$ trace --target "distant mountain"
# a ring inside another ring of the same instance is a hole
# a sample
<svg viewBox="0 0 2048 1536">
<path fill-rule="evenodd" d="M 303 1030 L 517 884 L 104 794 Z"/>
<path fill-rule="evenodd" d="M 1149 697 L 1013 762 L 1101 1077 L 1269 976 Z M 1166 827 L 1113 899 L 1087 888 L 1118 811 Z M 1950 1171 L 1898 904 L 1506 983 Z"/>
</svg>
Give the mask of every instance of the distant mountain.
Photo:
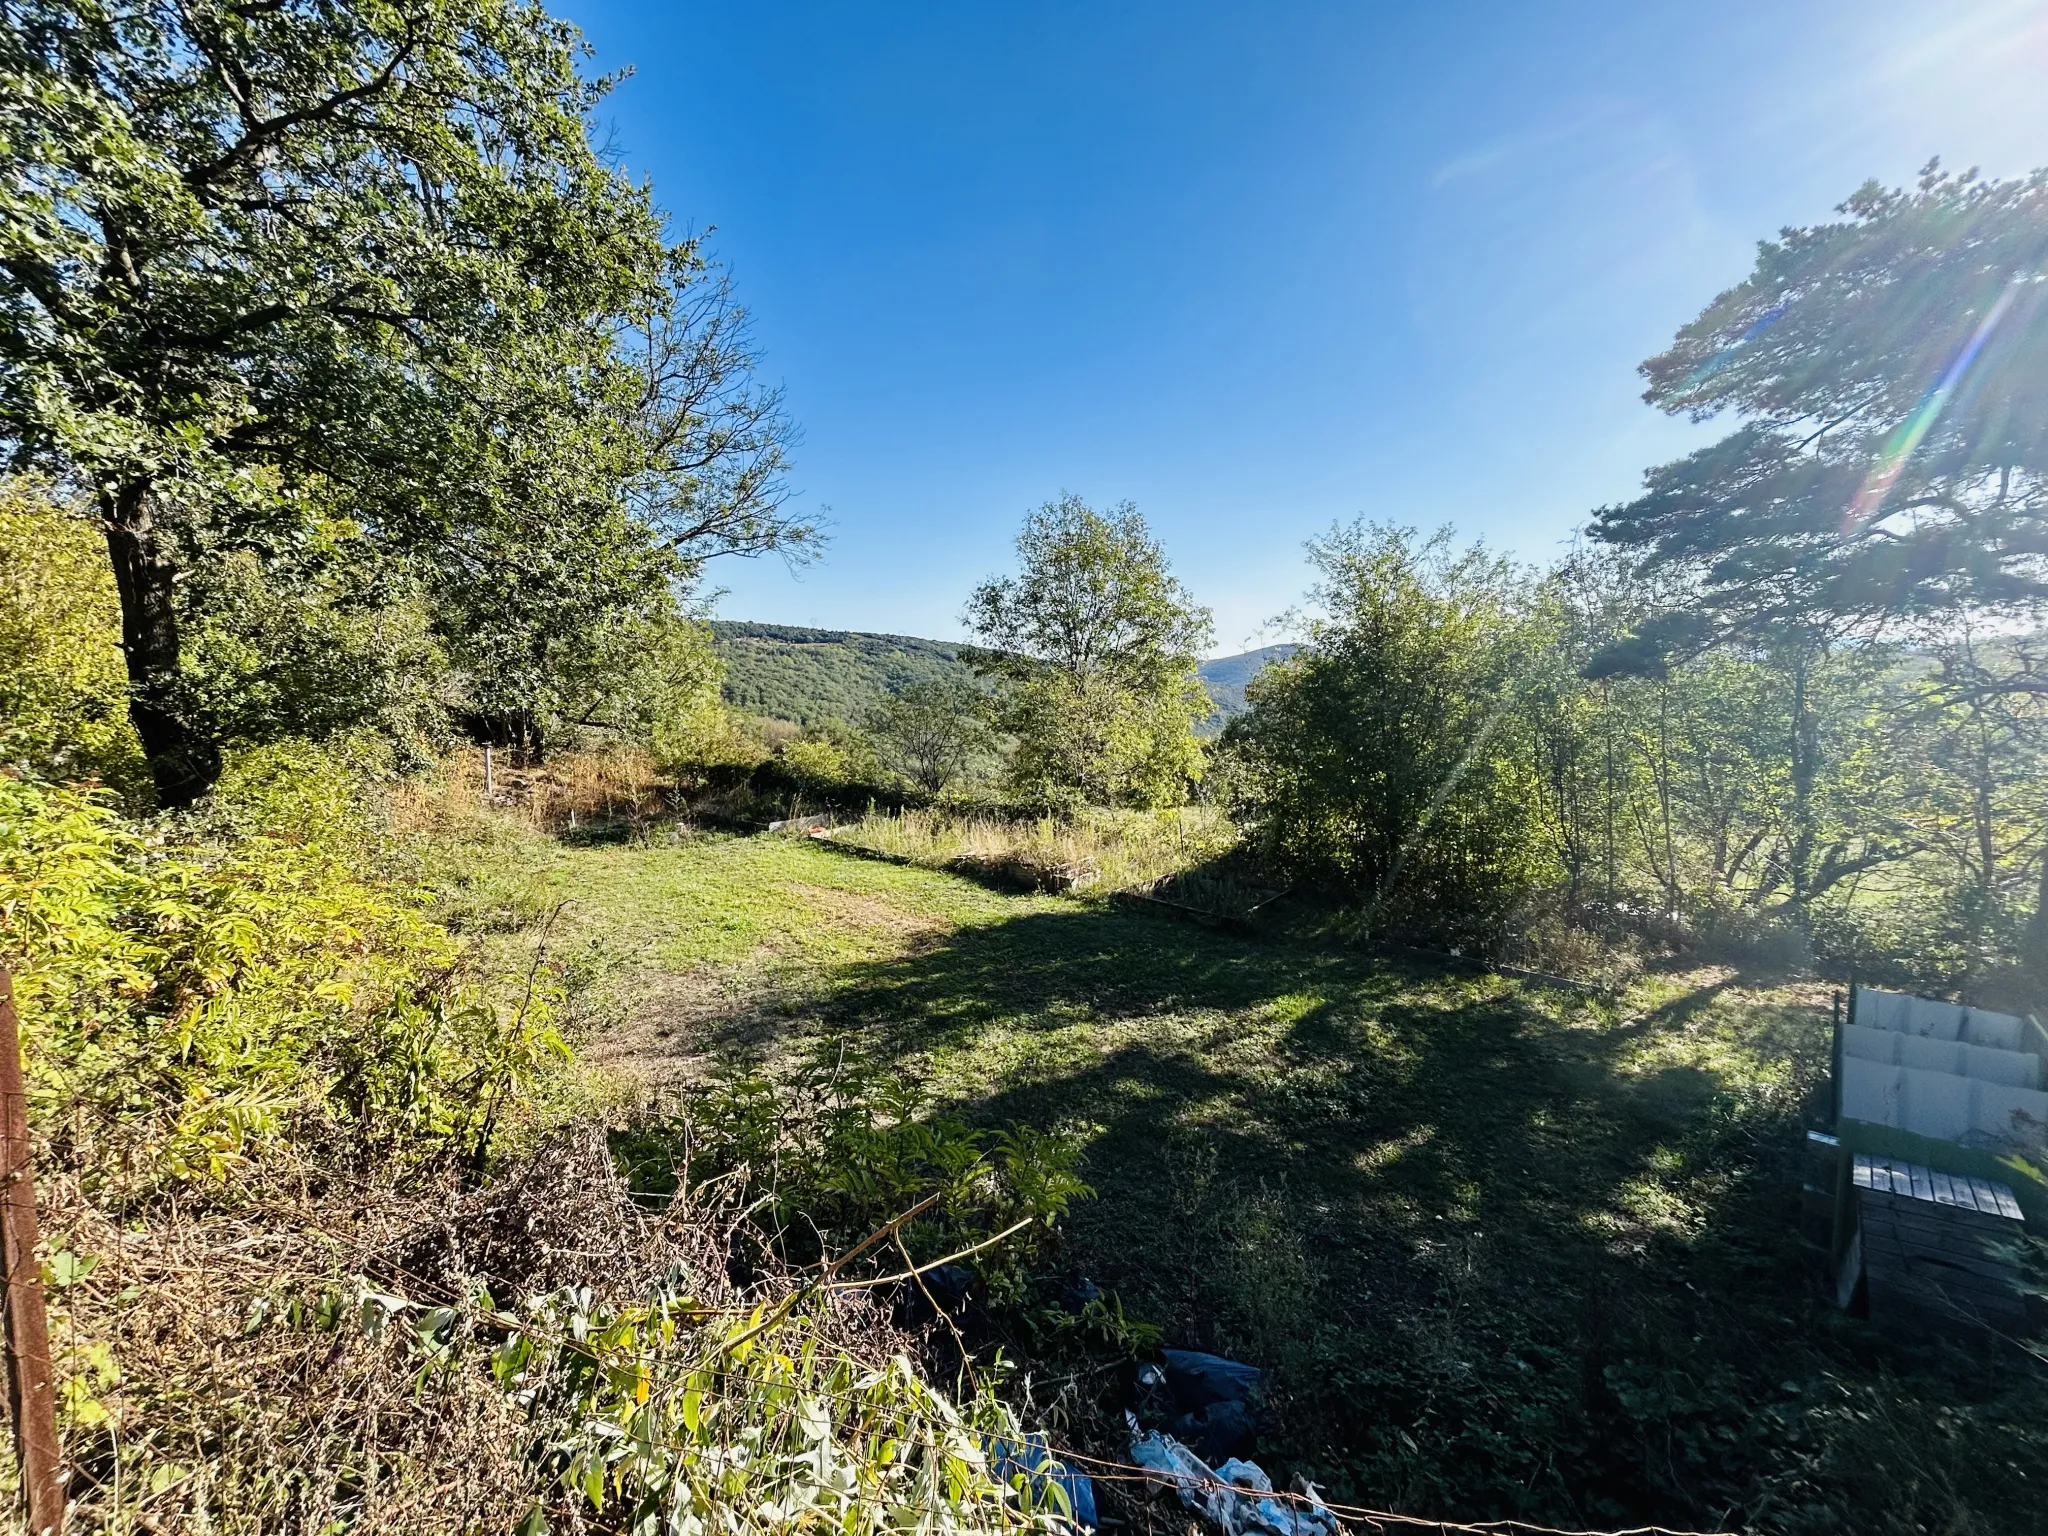
<svg viewBox="0 0 2048 1536">
<path fill-rule="evenodd" d="M 953 679 L 972 681 L 974 674 L 959 657 L 959 645 L 913 637 L 731 621 L 711 621 L 714 646 L 726 665 L 724 692 L 727 703 L 749 712 L 817 727 L 832 721 L 857 723 L 876 703 L 919 682 Z"/>
<path fill-rule="evenodd" d="M 897 635 L 842 631 L 760 623 L 715 620 L 710 623 L 714 645 L 726 666 L 725 699 L 739 710 L 818 727 L 832 721 L 857 722 L 879 701 L 919 682 L 952 679 L 972 682 L 975 676 L 960 656 L 960 644 Z M 1279 645 L 1202 663 L 1198 672 L 1218 709 L 1204 727 L 1212 733 L 1244 708 L 1244 684 L 1266 664 L 1290 654 L 1294 646 Z"/>
<path fill-rule="evenodd" d="M 1300 648 L 1295 644 L 1282 643 L 1204 662 L 1198 669 L 1198 673 L 1217 708 L 1216 728 L 1246 708 L 1245 685 L 1267 665 L 1285 659 Z"/>
</svg>

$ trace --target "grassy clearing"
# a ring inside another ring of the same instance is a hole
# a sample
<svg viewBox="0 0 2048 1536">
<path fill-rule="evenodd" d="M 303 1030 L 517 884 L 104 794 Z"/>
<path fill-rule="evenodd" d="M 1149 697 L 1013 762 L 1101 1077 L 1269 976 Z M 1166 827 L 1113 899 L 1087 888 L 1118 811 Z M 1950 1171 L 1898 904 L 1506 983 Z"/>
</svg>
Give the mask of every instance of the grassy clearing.
<svg viewBox="0 0 2048 1536">
<path fill-rule="evenodd" d="M 1791 1530 L 2018 1530 L 2048 1464 L 2035 1363 L 1946 1347 L 1884 1348 L 1824 1297 L 1795 1235 L 1801 1119 L 1825 1057 L 1825 989 L 1718 970 L 1648 975 L 1614 1005 L 1506 980 L 1378 961 L 1305 931 L 1252 941 L 1093 901 L 999 894 L 942 873 L 857 860 L 802 840 L 684 835 L 671 844 L 546 848 L 526 872 L 564 909 L 559 942 L 602 941 L 614 956 L 622 1024 L 592 1038 L 586 1056 L 648 1088 L 726 1068 L 837 1052 L 909 1074 L 972 1122 L 1078 1126 L 1097 1198 L 1074 1207 L 1060 1266 L 1089 1274 L 1175 1342 L 1233 1353 L 1276 1368 L 1279 1394 L 1265 1457 L 1320 1478 L 1336 1497 L 1443 1516 L 1532 1518 L 1563 1525 L 1635 1523 Z M 1084 1433 L 1091 1406 L 1068 1395 Z"/>
</svg>

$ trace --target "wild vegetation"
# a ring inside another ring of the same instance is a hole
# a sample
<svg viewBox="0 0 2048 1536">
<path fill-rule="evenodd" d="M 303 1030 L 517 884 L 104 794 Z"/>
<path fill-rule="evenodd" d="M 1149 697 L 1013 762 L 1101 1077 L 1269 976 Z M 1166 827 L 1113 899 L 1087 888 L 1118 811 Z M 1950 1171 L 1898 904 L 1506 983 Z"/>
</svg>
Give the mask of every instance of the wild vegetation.
<svg viewBox="0 0 2048 1536">
<path fill-rule="evenodd" d="M 1084 894 L 1011 894 L 937 870 L 848 857 L 816 840 L 707 833 L 598 846 L 528 845 L 526 873 L 562 911 L 564 941 L 602 936 L 631 1021 L 591 1045 L 659 1102 L 704 1081 L 911 1080 L 925 1111 L 990 1133 L 1016 1121 L 1069 1138 L 1093 1197 L 1076 1201 L 1023 1271 L 1053 1296 L 1082 1274 L 1119 1300 L 1123 1328 L 1050 1309 L 982 1321 L 1025 1366 L 1005 1390 L 1073 1444 L 1122 1457 L 1116 1358 L 1155 1337 L 1274 1368 L 1276 1418 L 1259 1440 L 1264 1465 L 1305 1468 L 1335 1499 L 1416 1514 L 1525 1519 L 1573 1529 L 1634 1526 L 1789 1531 L 2025 1528 L 2042 1464 L 2038 1377 L 2021 1356 L 1933 1340 L 1905 1352 L 1881 1346 L 1816 1283 L 1797 1229 L 1799 1158 L 1827 1055 L 1827 984 L 1757 969 L 1679 959 L 1653 968 L 1610 997 L 1374 954 L 1307 908 L 1244 938 Z M 1051 1365 L 1080 1338 L 1087 1369 Z M 889 1163 L 866 1157 L 842 1165 L 848 1179 Z"/>
<path fill-rule="evenodd" d="M 1794 1229 L 1799 1148 L 1823 1079 L 1829 982 L 1845 970 L 2024 1008 L 2048 986 L 2048 658 L 2042 651 L 2047 178 L 1862 189 L 1834 223 L 1788 232 L 1644 370 L 1652 403 L 1735 427 L 1591 519 L 1582 547 L 1548 570 L 1364 517 L 1318 538 L 1298 637 L 1247 678 L 1220 739 L 1199 666 L 1211 625 L 1138 510 L 1064 496 L 1024 515 L 1014 569 L 965 595 L 966 646 L 703 621 L 707 561 L 819 546 L 784 490 L 791 433 L 725 276 L 592 141 L 603 98 L 566 24 L 499 1 L 103 7 L 34 0 L 0 17 L 0 952 L 22 1020 L 73 1506 L 80 1527 L 126 1530 L 1054 1530 L 1063 1498 L 996 1452 L 1042 1430 L 1080 1453 L 1121 1457 L 1131 1369 L 1166 1340 L 1246 1356 L 1274 1373 L 1257 1454 L 1344 1500 L 1429 1517 L 1972 1533 L 2027 1526 L 2048 1467 L 2040 1350 L 2024 1340 L 1876 1342 L 1817 1285 Z M 751 835 L 809 811 L 831 837 Z M 1134 1491 L 1104 1483 L 1116 1519 L 1147 1519 Z M 1488 958 L 1576 977 L 1507 978 Z"/>
<path fill-rule="evenodd" d="M 1987 185 L 1930 168 L 1914 192 L 1858 191 L 1839 223 L 1789 232 L 1644 371 L 1652 403 L 1701 418 L 1732 410 L 1739 423 L 1721 442 L 1649 473 L 1641 499 L 1596 513 L 1584 547 L 1549 571 L 1519 570 L 1478 549 L 1363 520 L 1310 546 L 1324 579 L 1311 596 L 1305 648 L 1254 680 L 1225 744 L 1233 796 L 1253 839 L 1274 863 L 1355 901 L 1368 927 L 1498 948 L 1515 944 L 1539 909 L 1609 943 L 1725 942 L 2014 1002 L 2032 998 L 2048 969 L 2048 836 L 2042 787 L 2040 488 L 2032 364 L 2042 343 L 2039 283 L 2015 250 L 2037 236 L 2048 194 L 2040 177 Z"/>
<path fill-rule="evenodd" d="M 971 812 L 918 810 L 871 814 L 833 832 L 833 840 L 934 868 L 964 868 L 1011 874 L 1025 887 L 1108 892 L 1136 889 L 1216 859 L 1232 850 L 1236 836 L 1226 817 L 1211 807 L 1184 807 L 1155 812 L 1095 809 L 1072 815 L 1043 814 L 1035 818 L 999 817 Z"/>
<path fill-rule="evenodd" d="M 981 644 L 966 655 L 977 671 L 997 682 L 997 719 L 1018 742 L 1008 770 L 1012 786 L 1045 799 L 1074 795 L 1099 804 L 1177 804 L 1202 773 L 1203 757 L 1193 732 L 1213 708 L 1197 677 L 1198 656 L 1210 637 L 1210 614 L 1189 599 L 1135 507 L 1127 503 L 1100 514 L 1071 494 L 1030 513 L 1017 540 L 1020 573 L 984 582 L 969 598 L 965 620 Z"/>
</svg>

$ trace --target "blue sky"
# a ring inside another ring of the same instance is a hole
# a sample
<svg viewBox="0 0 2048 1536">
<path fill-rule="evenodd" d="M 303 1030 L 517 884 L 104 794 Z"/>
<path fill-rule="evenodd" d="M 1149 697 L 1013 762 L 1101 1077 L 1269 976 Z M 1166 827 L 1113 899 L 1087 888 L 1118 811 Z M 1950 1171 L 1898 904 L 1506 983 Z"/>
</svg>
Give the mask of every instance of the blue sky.
<svg viewBox="0 0 2048 1536">
<path fill-rule="evenodd" d="M 568 0 L 603 69 L 636 68 L 604 109 L 616 151 L 685 228 L 711 226 L 802 431 L 794 484 L 834 525 L 826 560 L 795 575 L 776 562 L 717 564 L 722 616 L 953 637 L 968 588 L 1006 565 L 1023 512 L 1063 491 L 1140 505 L 1194 594 L 1216 611 L 1218 652 L 1244 648 L 1305 586 L 1302 540 L 1351 514 L 1457 528 L 1533 560 L 1550 557 L 1595 504 L 1628 497 L 1645 466 L 1684 451 L 1701 432 L 1643 406 L 1633 366 L 1748 267 L 1756 239 L 1822 217 L 1866 176 L 1903 183 L 1930 156 L 2002 175 L 2048 162 L 2048 4 L 1996 0 L 1855 0 L 1498 4 L 666 4 Z"/>
</svg>

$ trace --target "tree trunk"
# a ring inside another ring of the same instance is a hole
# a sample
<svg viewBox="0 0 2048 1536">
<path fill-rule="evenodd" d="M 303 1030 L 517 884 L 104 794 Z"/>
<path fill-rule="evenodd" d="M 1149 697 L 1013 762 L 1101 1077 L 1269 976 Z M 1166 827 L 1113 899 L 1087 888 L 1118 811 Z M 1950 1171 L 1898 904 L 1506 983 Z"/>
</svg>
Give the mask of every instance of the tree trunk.
<svg viewBox="0 0 2048 1536">
<path fill-rule="evenodd" d="M 2026 930 L 2023 945 L 2023 961 L 2043 983 L 2048 983 L 2048 849 L 2044 849 L 2036 906 Z"/>
<path fill-rule="evenodd" d="M 1669 708 L 1670 685 L 1667 679 L 1659 682 L 1658 764 L 1656 778 L 1660 814 L 1664 859 L 1662 882 L 1665 886 L 1667 914 L 1675 918 L 1680 910 L 1679 880 L 1676 866 L 1672 779 L 1673 769 L 1670 749 Z"/>
<path fill-rule="evenodd" d="M 1806 923 L 1812 860 L 1817 838 L 1815 792 L 1819 769 L 1818 731 L 1810 694 L 1812 654 L 1803 638 L 1793 658 L 1791 710 L 1790 771 L 1793 792 L 1792 827 L 1788 875 L 1792 890 L 1790 904 L 1801 925 Z"/>
<path fill-rule="evenodd" d="M 121 607 L 123 649 L 129 685 L 129 713 L 151 771 L 159 809 L 177 809 L 191 804 L 213 785 L 222 763 L 216 744 L 189 725 L 176 708 L 174 692 L 179 666 L 179 633 L 175 607 L 176 566 L 156 525 L 154 488 L 148 481 L 135 481 L 102 498 L 103 526 Z"/>
</svg>

